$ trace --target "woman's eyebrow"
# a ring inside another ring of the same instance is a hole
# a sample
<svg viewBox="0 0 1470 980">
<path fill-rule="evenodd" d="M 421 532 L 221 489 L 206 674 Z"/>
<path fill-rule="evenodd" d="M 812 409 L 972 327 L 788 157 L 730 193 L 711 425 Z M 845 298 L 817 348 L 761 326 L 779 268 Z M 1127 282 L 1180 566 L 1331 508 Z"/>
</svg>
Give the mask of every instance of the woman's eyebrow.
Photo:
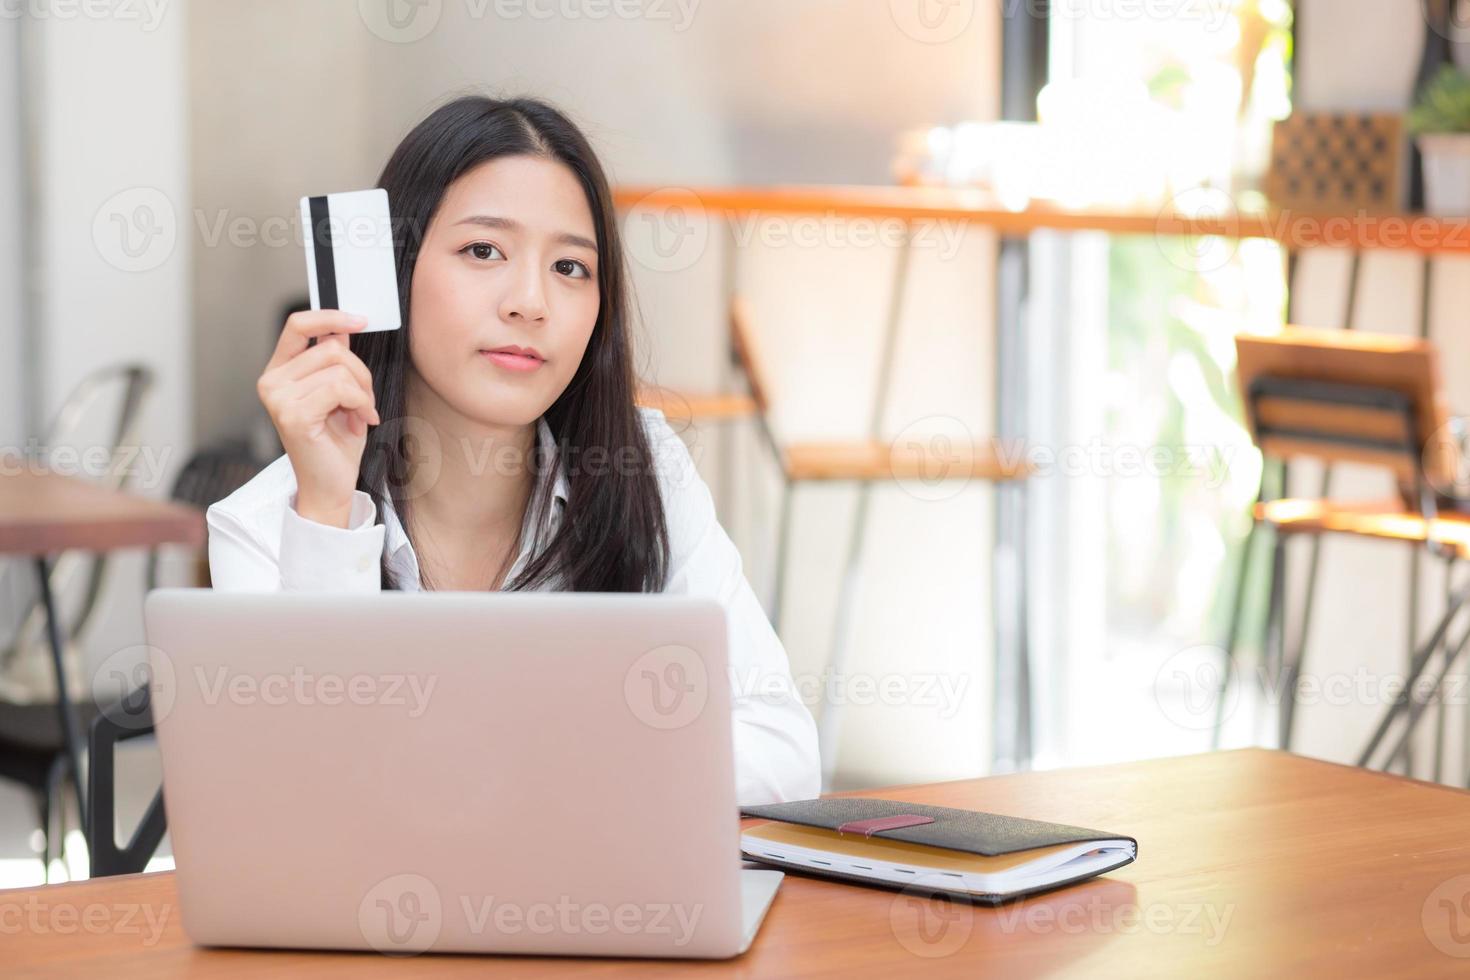
<svg viewBox="0 0 1470 980">
<path fill-rule="evenodd" d="M 486 215 L 472 215 L 458 221 L 454 225 L 472 224 L 512 231 L 521 231 L 524 227 L 515 220 L 498 216 Z M 559 243 L 585 248 L 595 253 L 597 249 L 596 243 L 586 237 L 567 232 L 561 232 L 552 239 Z"/>
</svg>

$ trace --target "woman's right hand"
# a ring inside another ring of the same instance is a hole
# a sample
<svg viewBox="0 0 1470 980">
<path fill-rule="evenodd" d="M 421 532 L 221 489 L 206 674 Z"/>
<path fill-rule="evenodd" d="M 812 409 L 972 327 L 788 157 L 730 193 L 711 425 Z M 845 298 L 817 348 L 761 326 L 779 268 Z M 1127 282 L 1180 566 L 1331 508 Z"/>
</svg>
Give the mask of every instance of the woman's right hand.
<svg viewBox="0 0 1470 980">
<path fill-rule="evenodd" d="M 287 320 L 275 350 L 257 384 L 257 393 L 270 416 L 293 467 L 298 486 L 296 512 L 309 520 L 346 528 L 369 425 L 381 424 L 375 405 L 371 376 L 365 364 L 349 348 L 347 335 L 362 330 L 367 319 L 332 310 L 294 312 Z M 316 346 L 309 346 L 310 338 L 317 338 Z"/>
</svg>

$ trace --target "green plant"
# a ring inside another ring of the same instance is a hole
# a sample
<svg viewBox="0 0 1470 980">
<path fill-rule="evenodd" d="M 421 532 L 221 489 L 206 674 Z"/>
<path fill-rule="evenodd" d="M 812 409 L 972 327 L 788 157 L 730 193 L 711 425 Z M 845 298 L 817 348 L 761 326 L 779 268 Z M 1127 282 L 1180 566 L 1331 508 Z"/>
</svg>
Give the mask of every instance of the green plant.
<svg viewBox="0 0 1470 980">
<path fill-rule="evenodd" d="M 1413 134 L 1436 133 L 1470 133 L 1470 75 L 1453 66 L 1446 66 L 1425 88 L 1418 102 L 1408 115 L 1408 127 Z"/>
</svg>

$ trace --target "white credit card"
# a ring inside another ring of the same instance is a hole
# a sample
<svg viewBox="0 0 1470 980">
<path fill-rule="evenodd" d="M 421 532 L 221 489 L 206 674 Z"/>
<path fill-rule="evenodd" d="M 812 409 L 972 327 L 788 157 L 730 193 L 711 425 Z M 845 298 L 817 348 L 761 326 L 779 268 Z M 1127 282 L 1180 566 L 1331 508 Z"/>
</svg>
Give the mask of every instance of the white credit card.
<svg viewBox="0 0 1470 980">
<path fill-rule="evenodd" d="M 391 220 L 387 191 L 376 189 L 302 197 L 300 203 L 312 310 L 334 309 L 368 318 L 365 332 L 398 329 L 401 323 Z"/>
</svg>

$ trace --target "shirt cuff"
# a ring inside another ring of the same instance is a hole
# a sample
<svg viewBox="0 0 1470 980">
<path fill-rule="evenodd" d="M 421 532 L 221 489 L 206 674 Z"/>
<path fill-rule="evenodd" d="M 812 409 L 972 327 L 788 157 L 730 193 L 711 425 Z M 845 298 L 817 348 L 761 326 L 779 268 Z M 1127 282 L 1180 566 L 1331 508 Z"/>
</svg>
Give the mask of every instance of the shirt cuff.
<svg viewBox="0 0 1470 980">
<path fill-rule="evenodd" d="M 381 523 L 374 523 L 376 512 L 371 498 L 364 491 L 354 490 L 348 528 L 339 528 L 303 518 L 296 510 L 297 495 L 293 492 L 284 513 L 279 561 L 282 589 L 293 591 L 364 592 L 381 590 L 380 561 L 383 549 L 385 529 Z"/>
</svg>

